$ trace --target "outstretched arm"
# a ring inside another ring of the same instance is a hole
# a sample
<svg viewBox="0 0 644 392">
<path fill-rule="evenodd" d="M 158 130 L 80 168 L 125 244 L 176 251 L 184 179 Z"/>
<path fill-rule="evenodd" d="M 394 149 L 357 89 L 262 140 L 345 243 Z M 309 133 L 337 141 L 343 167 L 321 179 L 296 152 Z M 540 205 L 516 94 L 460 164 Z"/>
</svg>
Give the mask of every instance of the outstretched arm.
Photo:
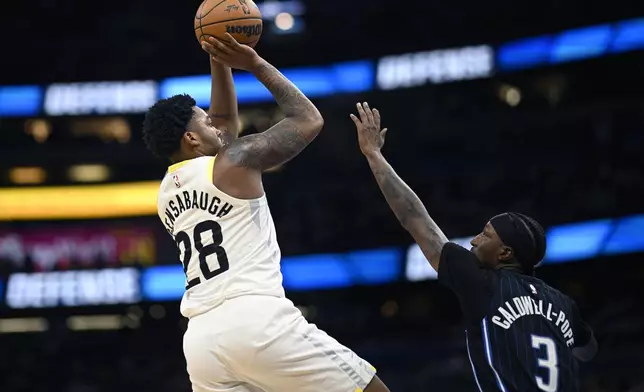
<svg viewBox="0 0 644 392">
<path fill-rule="evenodd" d="M 278 70 L 259 56 L 253 49 L 245 45 L 238 44 L 229 34 L 227 44 L 216 40 L 211 49 L 214 59 L 219 62 L 232 67 L 249 71 L 270 91 L 285 116 L 283 120 L 263 133 L 248 136 L 238 139 L 226 148 L 224 153 L 233 164 L 251 169 L 264 170 L 281 164 L 291 159 L 301 152 L 319 133 L 323 125 L 323 119 L 318 110 L 306 96 Z"/>
<path fill-rule="evenodd" d="M 213 125 L 224 132 L 224 142 L 228 144 L 238 137 L 239 129 L 238 106 L 236 93 L 232 75 L 232 71 L 230 67 L 219 64 L 209 55 L 210 60 L 211 76 L 211 92 L 210 107 L 208 113 L 212 121 Z"/>
<path fill-rule="evenodd" d="M 422 202 L 417 196 L 397 174 L 381 153 L 381 149 L 384 144 L 384 139 L 387 129 L 381 131 L 380 124 L 380 113 L 375 109 L 371 110 L 367 103 L 357 105 L 360 119 L 352 114 L 351 117 L 357 128 L 360 148 L 367 159 L 373 174 L 387 202 L 401 224 L 412 236 L 433 268 L 438 271 L 440 256 L 443 246 L 448 240 L 441 230 L 429 215 Z"/>
</svg>

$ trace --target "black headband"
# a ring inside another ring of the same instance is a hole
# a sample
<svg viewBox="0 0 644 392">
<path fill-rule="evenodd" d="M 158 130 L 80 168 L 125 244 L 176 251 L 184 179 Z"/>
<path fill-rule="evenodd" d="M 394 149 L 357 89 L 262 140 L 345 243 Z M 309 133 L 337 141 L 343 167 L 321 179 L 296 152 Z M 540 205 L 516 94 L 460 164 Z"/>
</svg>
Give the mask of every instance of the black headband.
<svg viewBox="0 0 644 392">
<path fill-rule="evenodd" d="M 513 249 L 515 257 L 521 266 L 531 271 L 540 260 L 542 256 L 539 255 L 537 233 L 534 233 L 528 225 L 519 215 L 512 213 L 504 213 L 491 218 L 490 222 L 504 244 Z"/>
</svg>

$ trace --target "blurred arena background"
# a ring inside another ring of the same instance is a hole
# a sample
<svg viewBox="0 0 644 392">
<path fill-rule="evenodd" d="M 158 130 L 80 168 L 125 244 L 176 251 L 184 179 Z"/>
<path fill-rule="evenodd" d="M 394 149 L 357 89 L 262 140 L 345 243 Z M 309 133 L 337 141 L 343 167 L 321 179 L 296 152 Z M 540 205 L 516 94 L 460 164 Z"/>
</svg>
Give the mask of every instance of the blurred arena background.
<svg viewBox="0 0 644 392">
<path fill-rule="evenodd" d="M 644 3 L 632 1 L 565 0 L 540 2 L 411 0 L 403 2 L 286 0 L 258 2 L 264 17 L 264 34 L 256 50 L 283 70 L 319 107 L 327 122 L 323 133 L 300 157 L 266 175 L 265 184 L 284 256 L 282 265 L 287 292 L 309 319 L 373 363 L 392 391 L 475 391 L 456 297 L 438 286 L 424 258 L 390 212 L 358 149 L 354 128 L 348 117 L 356 101 L 367 100 L 381 110 L 389 135 L 385 152 L 402 177 L 413 187 L 450 238 L 467 242 L 493 214 L 512 209 L 534 216 L 548 229 L 548 254 L 537 275 L 576 299 L 597 335 L 601 351 L 595 361 L 582 366 L 583 392 L 644 391 L 644 222 Z M 210 88 L 207 56 L 200 50 L 192 30 L 192 19 L 200 1 L 110 1 L 35 0 L 2 5 L 0 33 L 3 37 L 0 70 L 0 392 L 42 391 L 85 392 L 190 391 L 181 345 L 186 323 L 177 310 L 185 279 L 172 242 L 156 218 L 156 187 L 167 166 L 147 153 L 140 138 L 143 113 L 156 99 L 187 91 L 207 106 Z M 244 133 L 261 132 L 281 118 L 267 91 L 247 73 L 236 74 Z"/>
</svg>

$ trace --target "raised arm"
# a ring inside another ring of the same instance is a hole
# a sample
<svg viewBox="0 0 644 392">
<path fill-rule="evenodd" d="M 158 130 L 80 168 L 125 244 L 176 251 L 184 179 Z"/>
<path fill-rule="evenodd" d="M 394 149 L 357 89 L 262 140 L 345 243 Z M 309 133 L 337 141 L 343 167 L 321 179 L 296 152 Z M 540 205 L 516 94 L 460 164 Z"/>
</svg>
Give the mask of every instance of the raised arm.
<svg viewBox="0 0 644 392">
<path fill-rule="evenodd" d="M 231 68 L 227 66 L 217 63 L 213 58 L 209 56 L 210 60 L 211 76 L 211 94 L 210 107 L 208 113 L 214 126 L 225 132 L 224 137 L 225 144 L 228 144 L 238 137 L 239 129 L 239 125 L 237 97 L 233 80 Z"/>
<path fill-rule="evenodd" d="M 285 118 L 264 132 L 240 138 L 227 149 L 226 153 L 234 163 L 249 168 L 261 170 L 268 169 L 288 161 L 300 153 L 321 131 L 323 124 L 322 116 L 317 109 L 303 93 L 274 67 L 264 60 L 260 58 L 257 64 L 250 70 L 257 78 L 271 93 L 284 114 Z"/>
<path fill-rule="evenodd" d="M 270 91 L 285 116 L 283 120 L 264 132 L 240 138 L 225 148 L 224 153 L 233 164 L 252 169 L 263 170 L 279 165 L 291 159 L 301 152 L 319 133 L 323 125 L 323 119 L 318 110 L 308 98 L 292 83 L 274 67 L 263 59 L 250 47 L 238 44 L 232 36 L 227 35 L 228 43 L 215 41 L 211 48 L 214 60 L 232 67 L 249 71 Z"/>
<path fill-rule="evenodd" d="M 441 230 L 429 215 L 422 202 L 413 191 L 397 174 L 381 153 L 387 129 L 381 130 L 380 125 L 380 115 L 377 109 L 371 110 L 367 103 L 359 104 L 357 106 L 360 119 L 351 113 L 351 118 L 357 127 L 359 143 L 362 152 L 367 159 L 373 174 L 387 202 L 401 224 L 412 236 L 433 268 L 438 271 L 440 256 L 443 246 L 448 240 Z"/>
</svg>

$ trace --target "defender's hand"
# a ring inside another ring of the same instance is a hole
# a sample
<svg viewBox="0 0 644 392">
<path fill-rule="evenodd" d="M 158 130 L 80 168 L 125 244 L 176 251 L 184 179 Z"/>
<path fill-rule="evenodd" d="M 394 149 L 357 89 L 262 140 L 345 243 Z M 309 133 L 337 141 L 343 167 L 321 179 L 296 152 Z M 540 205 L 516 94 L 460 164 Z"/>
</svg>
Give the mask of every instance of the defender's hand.
<svg viewBox="0 0 644 392">
<path fill-rule="evenodd" d="M 246 45 L 239 44 L 229 33 L 225 33 L 226 42 L 210 36 L 207 41 L 202 41 L 202 49 L 208 53 L 213 60 L 221 64 L 232 68 L 250 71 L 259 65 L 262 60 L 255 50 Z"/>
<path fill-rule="evenodd" d="M 387 128 L 381 130 L 381 118 L 378 110 L 369 108 L 368 103 L 362 103 L 357 103 L 357 108 L 360 118 L 359 118 L 352 114 L 350 116 L 356 126 L 360 148 L 363 154 L 367 155 L 379 152 L 384 144 Z"/>
</svg>

